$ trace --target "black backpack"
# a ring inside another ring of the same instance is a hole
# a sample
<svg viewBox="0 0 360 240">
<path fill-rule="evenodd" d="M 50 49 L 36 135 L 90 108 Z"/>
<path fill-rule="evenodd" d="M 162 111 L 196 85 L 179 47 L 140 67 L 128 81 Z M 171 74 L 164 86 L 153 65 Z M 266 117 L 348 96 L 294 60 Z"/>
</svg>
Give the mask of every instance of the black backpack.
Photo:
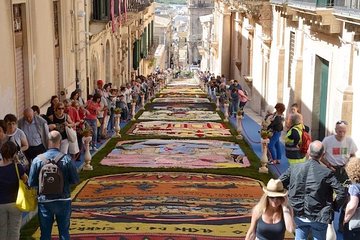
<svg viewBox="0 0 360 240">
<path fill-rule="evenodd" d="M 45 158 L 44 154 L 39 155 L 39 157 L 44 163 L 40 170 L 39 177 L 39 195 L 45 195 L 52 198 L 60 197 L 63 195 L 64 185 L 63 173 L 62 172 L 61 167 L 59 167 L 59 163 L 61 159 L 66 155 L 62 153 L 59 153 L 55 158 L 51 159 L 49 159 Z"/>
</svg>

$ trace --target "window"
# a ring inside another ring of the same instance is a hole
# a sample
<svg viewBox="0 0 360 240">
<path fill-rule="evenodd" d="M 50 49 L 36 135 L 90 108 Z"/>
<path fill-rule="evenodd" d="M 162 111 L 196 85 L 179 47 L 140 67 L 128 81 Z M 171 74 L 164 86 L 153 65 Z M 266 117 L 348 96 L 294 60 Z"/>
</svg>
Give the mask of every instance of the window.
<svg viewBox="0 0 360 240">
<path fill-rule="evenodd" d="M 108 21 L 110 20 L 110 0 L 93 0 L 93 20 L 97 20 Z"/>
<path fill-rule="evenodd" d="M 59 45 L 59 24 L 58 20 L 59 8 L 59 3 L 58 1 L 54 1 L 53 3 L 53 7 L 54 23 L 54 30 L 55 40 L 55 44 L 54 42 L 55 47 L 58 47 Z"/>
<path fill-rule="evenodd" d="M 14 4 L 13 7 L 14 24 L 13 28 L 14 26 L 14 32 L 21 32 L 22 30 L 22 20 L 21 9 L 21 5 L 19 4 Z"/>
</svg>

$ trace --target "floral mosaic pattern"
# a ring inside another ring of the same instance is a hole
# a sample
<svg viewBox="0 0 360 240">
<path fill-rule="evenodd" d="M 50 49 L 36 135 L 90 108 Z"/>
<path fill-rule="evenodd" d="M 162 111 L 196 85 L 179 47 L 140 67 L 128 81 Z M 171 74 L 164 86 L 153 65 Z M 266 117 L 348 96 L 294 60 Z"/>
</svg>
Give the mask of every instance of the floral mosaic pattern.
<svg viewBox="0 0 360 240">
<path fill-rule="evenodd" d="M 186 111 L 179 109 L 173 109 L 172 111 L 170 110 L 145 111 L 139 118 L 141 120 L 176 120 L 174 121 L 181 120 L 202 121 L 217 121 L 221 120 L 221 118 L 218 114 L 218 113 L 210 111 Z"/>
<path fill-rule="evenodd" d="M 153 103 L 169 103 L 173 102 L 186 103 L 210 103 L 210 100 L 206 98 L 184 98 L 178 97 L 180 98 L 174 97 L 168 98 L 155 98 L 153 101 Z"/>
<path fill-rule="evenodd" d="M 250 164 L 244 153 L 237 144 L 230 142 L 211 140 L 171 140 L 152 139 L 148 140 L 135 140 L 119 142 L 114 150 L 105 157 L 101 162 L 102 165 L 128 167 L 166 167 L 197 168 L 228 168 L 249 167 Z"/>
<path fill-rule="evenodd" d="M 135 123 L 128 131 L 127 134 L 132 135 L 149 135 L 160 136 L 183 137 L 196 137 L 200 138 L 205 137 L 230 137 L 231 133 L 229 129 L 225 127 L 222 123 L 210 122 L 180 122 L 158 121 L 150 121 L 146 122 Z"/>
</svg>

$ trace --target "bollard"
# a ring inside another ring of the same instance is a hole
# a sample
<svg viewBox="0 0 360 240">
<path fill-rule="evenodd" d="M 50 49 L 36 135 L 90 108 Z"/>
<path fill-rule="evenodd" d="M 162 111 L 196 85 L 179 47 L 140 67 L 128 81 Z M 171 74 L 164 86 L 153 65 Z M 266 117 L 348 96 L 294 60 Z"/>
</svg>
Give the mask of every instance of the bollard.
<svg viewBox="0 0 360 240">
<path fill-rule="evenodd" d="M 259 172 L 262 173 L 268 173 L 268 167 L 267 169 L 268 159 L 267 154 L 269 141 L 271 141 L 267 138 L 261 138 L 262 149 L 261 166 L 259 169 Z"/>
<path fill-rule="evenodd" d="M 134 100 L 132 103 L 132 119 L 130 120 L 135 121 L 135 111 L 136 103 Z"/>
<path fill-rule="evenodd" d="M 120 121 L 121 114 L 115 114 L 115 127 L 116 137 L 121 137 L 120 130 L 121 130 Z"/>
<path fill-rule="evenodd" d="M 91 160 L 90 147 L 89 145 L 92 140 L 92 136 L 82 137 L 82 141 L 85 147 L 85 151 L 84 158 L 85 166 L 84 164 L 83 170 L 93 170 L 93 167 L 91 165 Z"/>
<path fill-rule="evenodd" d="M 228 111 L 229 105 L 228 103 L 224 103 L 224 121 L 227 122 L 229 121 L 229 115 Z"/>
</svg>

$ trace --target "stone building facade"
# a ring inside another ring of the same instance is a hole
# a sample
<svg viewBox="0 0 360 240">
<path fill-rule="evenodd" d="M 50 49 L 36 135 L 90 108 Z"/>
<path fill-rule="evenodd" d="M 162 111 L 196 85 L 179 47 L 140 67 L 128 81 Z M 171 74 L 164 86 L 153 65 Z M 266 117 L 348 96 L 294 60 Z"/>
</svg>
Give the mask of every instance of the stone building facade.
<svg viewBox="0 0 360 240">
<path fill-rule="evenodd" d="M 20 117 L 24 108 L 37 104 L 44 112 L 52 95 L 58 95 L 62 98 L 69 97 L 70 92 L 77 88 L 82 88 L 85 98 L 87 93 L 92 93 L 96 80 L 101 79 L 114 85 L 119 86 L 130 80 L 134 74 L 147 74 L 153 71 L 153 66 L 150 66 L 151 58 L 155 53 L 152 47 L 153 33 L 154 4 L 152 0 L 75 0 L 71 1 L 49 0 L 40 1 L 22 0 L 14 0 L 10 1 L 0 1 L 0 19 L 1 23 L 0 34 L 0 51 L 1 55 L 0 64 L 1 85 L 0 92 L 3 107 L 0 108 L 0 118 L 9 113 L 14 113 Z"/>
<path fill-rule="evenodd" d="M 188 56 L 188 64 L 198 64 L 201 60 L 201 56 L 199 52 L 198 46 L 201 46 L 202 32 L 202 28 L 200 20 L 200 17 L 207 15 L 212 13 L 214 8 L 214 0 L 188 0 L 189 22 L 189 29 L 187 38 Z"/>
<path fill-rule="evenodd" d="M 311 133 L 314 139 L 321 139 L 334 131 L 335 123 L 339 120 L 346 120 L 349 124 L 349 132 L 360 147 L 360 125 L 354 124 L 360 116 L 356 109 L 360 102 L 360 96 L 359 77 L 360 73 L 357 69 L 360 62 L 360 1 L 304 0 L 279 0 L 261 1 L 239 0 L 217 0 L 215 4 L 214 24 L 219 28 L 221 24 L 215 24 L 229 17 L 230 28 L 223 30 L 221 36 L 216 35 L 212 50 L 221 69 L 212 68 L 212 71 L 219 74 L 224 73 L 230 78 L 240 80 L 242 86 L 249 91 L 251 100 L 248 105 L 257 113 L 262 114 L 268 104 L 274 105 L 278 102 L 283 102 L 287 107 L 296 102 L 299 106 L 304 117 L 304 123 L 311 127 Z M 231 40 L 230 49 L 224 52 L 224 40 L 227 36 Z M 228 62 L 231 69 L 226 68 Z"/>
</svg>

